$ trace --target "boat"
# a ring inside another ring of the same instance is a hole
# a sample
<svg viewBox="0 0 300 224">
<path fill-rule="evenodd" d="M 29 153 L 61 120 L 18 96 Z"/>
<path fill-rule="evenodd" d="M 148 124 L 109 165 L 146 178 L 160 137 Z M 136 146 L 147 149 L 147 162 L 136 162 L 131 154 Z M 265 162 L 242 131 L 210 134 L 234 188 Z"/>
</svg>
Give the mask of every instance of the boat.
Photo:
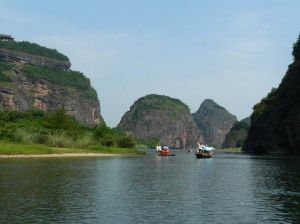
<svg viewBox="0 0 300 224">
<path fill-rule="evenodd" d="M 163 151 L 163 150 L 159 152 L 159 155 L 162 156 L 175 156 L 175 154 L 170 152 L 171 151 Z"/>
<path fill-rule="evenodd" d="M 216 150 L 212 147 L 204 146 L 203 146 L 199 147 L 199 148 L 196 153 L 196 158 L 209 158 L 213 157 L 213 150 Z"/>
<path fill-rule="evenodd" d="M 196 154 L 196 158 L 209 158 L 213 157 L 213 152 L 197 152 Z"/>
<path fill-rule="evenodd" d="M 159 151 L 159 155 L 162 156 L 175 156 L 175 154 L 170 152 L 168 147 L 167 146 L 163 146 L 162 148 L 163 149 Z"/>
</svg>

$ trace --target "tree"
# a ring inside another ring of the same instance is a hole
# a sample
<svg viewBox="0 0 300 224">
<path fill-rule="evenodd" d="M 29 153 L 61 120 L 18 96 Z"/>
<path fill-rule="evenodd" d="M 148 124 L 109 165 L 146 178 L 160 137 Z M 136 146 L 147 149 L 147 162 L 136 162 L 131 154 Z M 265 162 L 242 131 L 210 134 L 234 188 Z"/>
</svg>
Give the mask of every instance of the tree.
<svg viewBox="0 0 300 224">
<path fill-rule="evenodd" d="M 294 43 L 292 55 L 294 56 L 294 60 L 299 60 L 300 58 L 300 34 L 296 42 L 297 43 Z"/>
</svg>

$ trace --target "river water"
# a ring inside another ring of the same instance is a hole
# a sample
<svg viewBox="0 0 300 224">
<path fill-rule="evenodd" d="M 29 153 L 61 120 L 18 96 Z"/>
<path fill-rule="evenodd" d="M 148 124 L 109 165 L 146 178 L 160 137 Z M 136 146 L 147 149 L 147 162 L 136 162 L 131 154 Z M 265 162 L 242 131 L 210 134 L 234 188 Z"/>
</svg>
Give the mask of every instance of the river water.
<svg viewBox="0 0 300 224">
<path fill-rule="evenodd" d="M 196 159 L 193 153 L 177 151 L 175 157 L 158 157 L 152 152 L 140 157 L 90 158 L 46 158 L 0 159 L 0 223 L 129 223 L 255 223 L 300 223 L 300 159 L 285 157 L 262 157 L 237 154 L 217 154 L 213 159 Z"/>
</svg>

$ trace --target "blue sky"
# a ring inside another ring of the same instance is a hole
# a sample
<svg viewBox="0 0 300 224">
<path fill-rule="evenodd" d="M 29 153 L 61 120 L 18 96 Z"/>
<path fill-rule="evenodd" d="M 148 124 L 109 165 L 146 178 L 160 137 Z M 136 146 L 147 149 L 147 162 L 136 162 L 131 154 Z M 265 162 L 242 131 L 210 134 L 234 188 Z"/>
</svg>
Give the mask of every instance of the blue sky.
<svg viewBox="0 0 300 224">
<path fill-rule="evenodd" d="M 153 93 L 167 95 L 181 100 L 189 106 L 192 112 L 196 111 L 204 99 L 211 98 L 241 119 L 251 114 L 253 105 L 266 95 L 273 87 L 277 87 L 292 60 L 291 54 L 292 46 L 300 32 L 300 1 L 258 0 L 199 1 L 193 0 L 106 0 L 72 0 L 26 0 L 0 0 L 0 33 L 11 34 L 19 41 L 26 40 L 56 49 L 70 57 L 73 70 L 79 70 L 89 77 L 99 96 L 103 117 L 109 126 L 116 126 L 123 115 L 137 98 Z"/>
</svg>

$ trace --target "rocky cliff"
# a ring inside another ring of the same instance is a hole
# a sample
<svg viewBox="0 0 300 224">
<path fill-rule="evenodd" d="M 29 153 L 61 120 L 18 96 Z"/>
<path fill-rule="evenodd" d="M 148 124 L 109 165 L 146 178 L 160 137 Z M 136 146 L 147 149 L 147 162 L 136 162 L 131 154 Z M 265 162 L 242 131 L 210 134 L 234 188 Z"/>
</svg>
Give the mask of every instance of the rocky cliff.
<svg viewBox="0 0 300 224">
<path fill-rule="evenodd" d="M 248 117 L 244 119 L 235 123 L 233 127 L 231 128 L 230 132 L 226 135 L 222 148 L 238 148 L 243 146 L 245 141 L 246 141 L 247 135 L 250 125 L 251 122 L 250 117 Z"/>
<path fill-rule="evenodd" d="M 52 58 L 45 57 L 36 55 L 32 55 L 28 53 L 23 52 L 19 52 L 7 49 L 0 48 L 0 60 L 5 61 L 11 63 L 21 63 L 25 64 L 27 63 L 33 65 L 46 66 L 60 69 L 67 70 L 71 67 L 71 65 L 70 61 L 62 61 Z"/>
<path fill-rule="evenodd" d="M 139 99 L 131 106 L 129 111 L 125 113 L 120 122 L 118 128 L 130 133 L 137 139 L 144 141 L 155 139 L 162 144 L 170 145 L 170 147 L 185 148 L 196 147 L 198 141 L 203 142 L 202 136 L 192 118 L 188 106 L 183 103 L 179 100 L 165 96 L 151 94 L 153 95 L 148 95 Z"/>
<path fill-rule="evenodd" d="M 69 70 L 71 64 L 67 57 L 54 50 L 42 47 L 38 45 L 25 42 L 17 42 L 13 41 L 9 42 L 0 41 L 0 109 L 15 111 L 24 111 L 34 109 L 39 109 L 45 111 L 53 111 L 59 108 L 63 108 L 73 117 L 83 124 L 93 126 L 104 122 L 100 114 L 100 105 L 95 90 L 91 87 L 90 82 L 83 74 Z"/>
<path fill-rule="evenodd" d="M 237 120 L 235 116 L 231 114 L 224 108 L 220 106 L 211 99 L 207 99 L 203 101 L 203 102 L 197 112 L 192 115 L 194 119 L 201 132 L 203 133 L 205 144 L 211 145 L 215 147 L 220 148 L 222 145 L 228 132 L 229 132 Z"/>
<path fill-rule="evenodd" d="M 254 106 L 254 110 L 251 116 L 251 123 L 246 142 L 242 150 L 252 153 L 277 153 L 296 154 L 300 154 L 300 77 L 300 36 L 295 44 L 293 50 L 294 62 L 289 65 L 287 72 L 278 88 L 273 90 L 259 103 Z"/>
</svg>

